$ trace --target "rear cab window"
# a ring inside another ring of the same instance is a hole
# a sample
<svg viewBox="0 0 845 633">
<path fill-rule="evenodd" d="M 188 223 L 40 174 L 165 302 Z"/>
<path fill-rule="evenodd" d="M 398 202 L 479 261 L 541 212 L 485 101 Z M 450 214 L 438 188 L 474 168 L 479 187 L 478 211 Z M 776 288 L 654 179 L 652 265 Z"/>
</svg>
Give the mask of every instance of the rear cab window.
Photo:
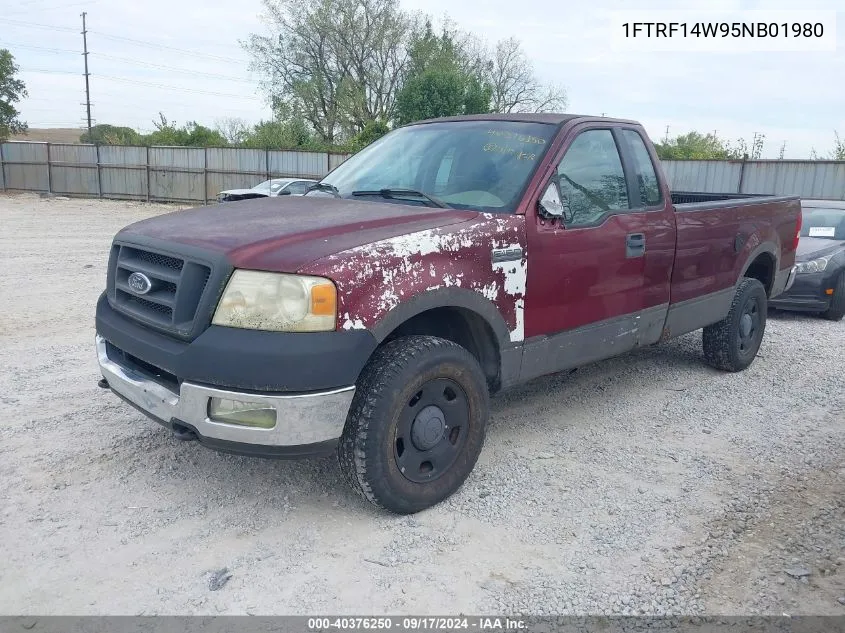
<svg viewBox="0 0 845 633">
<path fill-rule="evenodd" d="M 622 129 L 621 134 L 628 147 L 636 171 L 635 176 L 636 186 L 640 199 L 634 202 L 633 207 L 651 207 L 659 205 L 663 202 L 663 197 L 655 167 L 643 139 L 637 131 L 629 129 Z"/>
</svg>

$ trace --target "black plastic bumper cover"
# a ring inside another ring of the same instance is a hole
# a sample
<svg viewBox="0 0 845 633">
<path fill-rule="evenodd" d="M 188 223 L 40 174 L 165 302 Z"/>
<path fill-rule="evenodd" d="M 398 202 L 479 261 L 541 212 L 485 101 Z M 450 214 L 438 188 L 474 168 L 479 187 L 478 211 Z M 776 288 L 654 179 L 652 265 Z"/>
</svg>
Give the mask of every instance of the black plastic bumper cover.
<svg viewBox="0 0 845 633">
<path fill-rule="evenodd" d="M 830 270 L 824 273 L 797 274 L 791 288 L 770 301 L 769 305 L 774 308 L 787 310 L 808 311 L 823 311 L 828 309 L 832 297 L 824 293 L 827 288 L 833 288 L 836 284 L 836 274 L 830 274 Z"/>
<path fill-rule="evenodd" d="M 211 326 L 191 342 L 177 340 L 143 326 L 113 310 L 104 293 L 98 301 L 96 311 L 96 331 L 109 342 L 125 352 L 174 375 L 179 379 L 225 388 L 281 392 L 304 392 L 340 388 L 353 385 L 378 343 L 368 330 L 356 330 L 313 333 L 289 333 L 258 331 L 215 326 Z"/>
</svg>

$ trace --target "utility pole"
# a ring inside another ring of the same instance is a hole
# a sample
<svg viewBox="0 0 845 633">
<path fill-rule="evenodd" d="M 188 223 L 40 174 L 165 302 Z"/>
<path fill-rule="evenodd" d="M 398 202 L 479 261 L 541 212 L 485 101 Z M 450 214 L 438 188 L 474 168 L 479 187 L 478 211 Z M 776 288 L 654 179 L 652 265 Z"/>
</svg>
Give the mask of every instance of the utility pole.
<svg viewBox="0 0 845 633">
<path fill-rule="evenodd" d="M 89 79 L 88 60 L 87 37 L 86 18 L 87 12 L 81 13 L 83 32 L 82 30 L 84 51 L 83 53 L 84 61 L 84 70 L 86 98 L 87 126 L 89 142 L 91 138 L 92 121 L 91 116 L 91 105 Z"/>
<path fill-rule="evenodd" d="M 668 142 L 669 138 L 669 133 L 670 125 L 666 125 L 665 136 L 664 142 Z"/>
</svg>

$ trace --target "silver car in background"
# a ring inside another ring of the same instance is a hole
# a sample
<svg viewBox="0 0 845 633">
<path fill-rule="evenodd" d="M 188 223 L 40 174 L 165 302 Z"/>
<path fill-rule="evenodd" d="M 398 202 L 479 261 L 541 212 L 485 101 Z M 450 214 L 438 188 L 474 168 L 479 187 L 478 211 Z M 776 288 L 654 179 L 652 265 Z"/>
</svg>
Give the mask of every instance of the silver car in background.
<svg viewBox="0 0 845 633">
<path fill-rule="evenodd" d="M 275 178 L 260 183 L 249 189 L 234 189 L 222 191 L 217 194 L 217 202 L 225 202 L 257 198 L 281 196 L 288 195 L 301 196 L 307 191 L 309 187 L 317 182 L 317 180 L 289 178 Z"/>
</svg>

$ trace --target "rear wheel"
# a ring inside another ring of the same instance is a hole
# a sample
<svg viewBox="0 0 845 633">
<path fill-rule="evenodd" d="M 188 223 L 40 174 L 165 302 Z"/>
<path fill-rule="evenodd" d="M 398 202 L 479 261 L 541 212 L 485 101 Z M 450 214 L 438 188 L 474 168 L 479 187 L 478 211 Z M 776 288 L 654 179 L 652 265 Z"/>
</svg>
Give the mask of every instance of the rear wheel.
<svg viewBox="0 0 845 633">
<path fill-rule="evenodd" d="M 363 497 L 378 506 L 400 514 L 414 513 L 431 506 L 448 497 L 460 487 L 474 467 L 482 448 L 488 414 L 488 394 L 486 380 L 475 358 L 464 348 L 450 341 L 430 336 L 409 336 L 394 340 L 376 351 L 361 375 L 338 450 L 340 465 L 348 481 Z"/>
<path fill-rule="evenodd" d="M 838 278 L 834 291 L 833 297 L 829 307 L 826 311 L 820 314 L 824 318 L 833 321 L 840 321 L 845 315 L 845 271 Z"/>
<path fill-rule="evenodd" d="M 725 371 L 736 372 L 747 368 L 753 361 L 760 347 L 765 329 L 767 312 L 767 296 L 764 286 L 759 280 L 751 278 L 743 278 L 738 285 L 728 315 L 722 320 L 703 329 L 703 348 L 706 361 L 714 367 Z"/>
</svg>

